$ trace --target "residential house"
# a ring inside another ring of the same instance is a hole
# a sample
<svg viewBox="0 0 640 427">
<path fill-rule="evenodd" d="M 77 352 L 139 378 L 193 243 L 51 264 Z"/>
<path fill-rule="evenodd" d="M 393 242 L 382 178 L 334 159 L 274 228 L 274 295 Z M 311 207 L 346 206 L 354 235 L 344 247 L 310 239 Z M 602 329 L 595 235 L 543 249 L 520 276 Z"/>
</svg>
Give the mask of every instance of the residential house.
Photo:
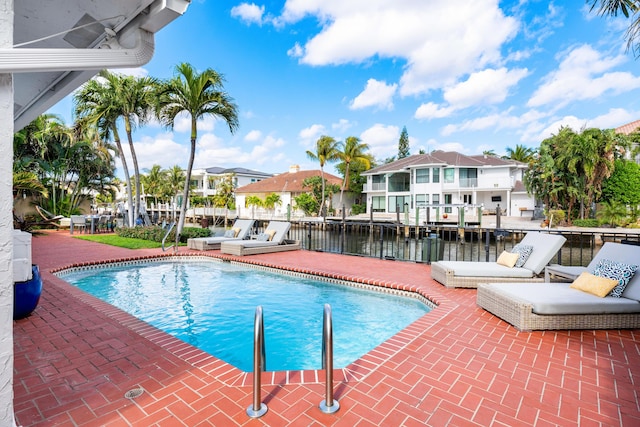
<svg viewBox="0 0 640 427">
<path fill-rule="evenodd" d="M 294 199 L 301 194 L 309 192 L 309 188 L 303 186 L 304 180 L 315 176 L 321 176 L 321 170 L 313 170 L 301 171 L 298 165 L 294 165 L 290 167 L 289 172 L 278 174 L 274 176 L 236 189 L 236 211 L 238 216 L 244 218 L 267 218 L 278 217 L 282 218 L 286 217 L 290 207 L 291 210 L 291 217 L 301 217 L 305 214 L 296 208 Z M 246 201 L 249 196 L 256 196 L 263 200 L 271 193 L 279 194 L 281 204 L 275 207 L 274 211 L 270 212 L 263 208 L 258 208 L 251 206 L 247 206 Z M 342 179 L 324 171 L 324 176 L 327 183 L 338 185 L 342 185 Z M 339 200 L 339 193 L 332 198 L 330 205 L 336 206 Z"/>
<path fill-rule="evenodd" d="M 241 187 L 250 184 L 258 182 L 273 176 L 272 174 L 252 170 L 238 167 L 233 168 L 213 167 L 203 169 L 194 169 L 191 176 L 192 190 L 191 194 L 201 196 L 210 196 L 216 194 L 216 187 L 220 180 L 227 176 L 232 175 L 234 188 Z"/>
<path fill-rule="evenodd" d="M 620 134 L 629 135 L 635 132 L 640 132 L 640 119 L 635 121 L 631 122 L 621 126 L 615 129 L 615 132 Z M 633 160 L 640 165 L 640 154 L 637 154 Z M 631 160 L 631 153 L 630 151 L 626 153 L 626 157 Z M 634 143 L 634 148 L 638 148 L 638 143 Z"/>
<path fill-rule="evenodd" d="M 366 194 L 367 212 L 401 213 L 408 212 L 414 214 L 416 208 L 429 208 L 443 207 L 442 213 L 454 213 L 456 206 L 480 207 L 486 212 L 494 212 L 499 205 L 504 214 L 519 216 L 525 214 L 532 215 L 535 205 L 535 198 L 527 194 L 522 181 L 524 172 L 527 168 L 526 164 L 493 156 L 478 155 L 470 156 L 455 152 L 435 151 L 429 154 L 413 155 L 372 169 L 362 173 L 368 180 L 362 192 Z"/>
</svg>

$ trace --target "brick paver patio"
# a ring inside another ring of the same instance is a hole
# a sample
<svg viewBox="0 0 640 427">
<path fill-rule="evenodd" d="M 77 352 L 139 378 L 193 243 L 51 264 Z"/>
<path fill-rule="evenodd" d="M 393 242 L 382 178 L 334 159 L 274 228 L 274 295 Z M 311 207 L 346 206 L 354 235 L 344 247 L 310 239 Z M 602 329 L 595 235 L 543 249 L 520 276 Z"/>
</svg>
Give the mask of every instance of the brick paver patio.
<svg viewBox="0 0 640 427">
<path fill-rule="evenodd" d="M 160 250 L 127 250 L 74 239 L 67 232 L 59 231 L 33 238 L 33 259 L 40 267 L 44 281 L 44 291 L 39 306 L 30 317 L 14 322 L 14 387 L 16 420 L 21 426 L 233 426 L 237 425 L 300 426 L 508 426 L 523 425 L 640 426 L 640 330 L 534 332 L 522 333 L 475 305 L 476 290 L 449 290 L 431 280 L 427 265 L 302 251 L 248 256 L 243 261 L 406 289 L 415 289 L 438 304 L 437 308 L 347 368 L 336 371 L 336 394 L 341 410 L 329 416 L 317 408 L 324 396 L 323 371 L 264 373 L 262 392 L 269 411 L 261 419 L 250 419 L 245 411 L 252 402 L 251 375 L 240 371 L 68 285 L 50 272 L 62 267 L 90 262 L 160 255 Z M 145 393 L 134 399 L 124 397 L 127 391 L 142 388 Z M 209 251 L 208 256 L 221 256 L 218 251 Z"/>
</svg>

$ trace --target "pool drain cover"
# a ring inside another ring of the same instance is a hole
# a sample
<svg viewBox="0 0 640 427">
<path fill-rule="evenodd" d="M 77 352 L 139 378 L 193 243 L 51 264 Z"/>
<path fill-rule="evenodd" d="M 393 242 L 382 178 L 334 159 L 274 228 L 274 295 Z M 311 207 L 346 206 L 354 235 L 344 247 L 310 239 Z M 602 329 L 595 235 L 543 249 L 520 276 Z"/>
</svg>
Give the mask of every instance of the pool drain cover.
<svg viewBox="0 0 640 427">
<path fill-rule="evenodd" d="M 125 393 L 124 397 L 130 399 L 134 399 L 142 395 L 144 391 L 142 388 L 135 388 L 130 390 Z"/>
</svg>

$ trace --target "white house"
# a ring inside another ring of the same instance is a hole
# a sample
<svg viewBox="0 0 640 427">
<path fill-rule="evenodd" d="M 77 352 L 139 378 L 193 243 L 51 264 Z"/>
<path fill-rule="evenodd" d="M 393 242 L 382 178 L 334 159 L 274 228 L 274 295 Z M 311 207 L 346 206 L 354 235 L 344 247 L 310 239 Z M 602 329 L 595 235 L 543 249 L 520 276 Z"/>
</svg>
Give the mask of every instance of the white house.
<svg viewBox="0 0 640 427">
<path fill-rule="evenodd" d="M 190 0 L 122 0 L 100 1 L 73 0 L 59 1 L 25 0 L 0 0 L 0 149 L 3 154 L 0 158 L 0 257 L 0 367 L 0 426 L 15 425 L 13 417 L 13 334 L 12 319 L 13 303 L 12 232 L 13 226 L 12 205 L 13 134 L 19 130 L 92 77 L 101 69 L 134 68 L 146 64 L 153 56 L 155 39 L 154 34 L 184 13 L 189 5 Z"/>
<path fill-rule="evenodd" d="M 238 167 L 233 168 L 212 167 L 204 169 L 194 169 L 191 176 L 192 190 L 192 195 L 209 196 L 216 194 L 216 185 L 225 177 L 231 175 L 233 178 L 233 186 L 236 188 L 264 180 L 273 176 L 272 174 L 252 170 Z"/>
<path fill-rule="evenodd" d="M 414 213 L 416 208 L 435 207 L 442 204 L 443 213 L 452 213 L 456 205 L 473 206 L 481 206 L 484 211 L 494 211 L 499 205 L 504 214 L 518 216 L 528 212 L 532 215 L 535 205 L 535 198 L 528 195 L 522 183 L 523 174 L 527 167 L 524 163 L 483 155 L 469 156 L 455 152 L 435 151 L 429 154 L 413 155 L 385 165 L 379 166 L 363 173 L 368 179 L 363 191 L 366 195 L 367 212 L 383 212 L 387 213 L 406 212 Z"/>
</svg>

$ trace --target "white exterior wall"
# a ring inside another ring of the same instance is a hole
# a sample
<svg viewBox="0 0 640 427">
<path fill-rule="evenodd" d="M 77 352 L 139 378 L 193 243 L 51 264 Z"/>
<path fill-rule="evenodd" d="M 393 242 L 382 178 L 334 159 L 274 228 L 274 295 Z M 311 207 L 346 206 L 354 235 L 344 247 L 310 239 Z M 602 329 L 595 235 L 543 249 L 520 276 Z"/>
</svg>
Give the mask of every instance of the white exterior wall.
<svg viewBox="0 0 640 427">
<path fill-rule="evenodd" d="M 13 135 L 13 100 L 12 74 L 0 74 L 0 149 L 3 154 L 0 158 L 0 425 L 5 426 L 15 425 L 13 414 L 13 280 L 12 255 L 12 234 L 13 224 L 12 219 Z M 11 48 L 13 44 L 13 0 L 0 0 L 0 48 Z"/>
</svg>

